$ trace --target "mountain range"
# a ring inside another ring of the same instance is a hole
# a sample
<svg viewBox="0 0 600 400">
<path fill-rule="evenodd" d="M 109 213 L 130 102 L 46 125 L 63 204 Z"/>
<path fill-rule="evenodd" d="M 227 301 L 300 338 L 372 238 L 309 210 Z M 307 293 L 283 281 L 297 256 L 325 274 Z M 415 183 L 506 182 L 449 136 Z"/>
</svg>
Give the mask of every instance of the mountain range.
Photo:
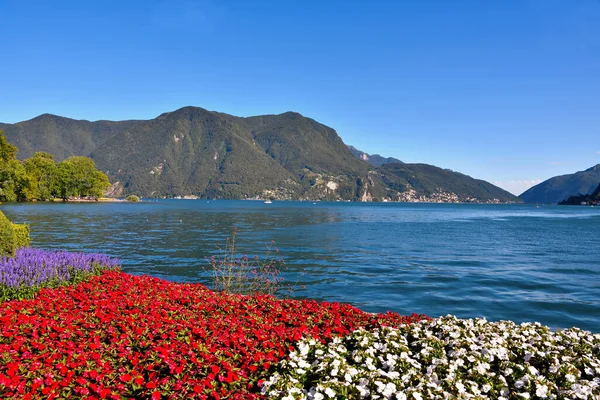
<svg viewBox="0 0 600 400">
<path fill-rule="evenodd" d="M 236 199 L 253 198 L 347 200 L 519 202 L 517 197 L 489 183 L 452 171 L 425 164 L 405 164 L 396 159 L 369 155 L 347 146 L 333 129 L 294 112 L 244 118 L 194 107 L 186 107 L 165 113 L 151 120 L 95 121 L 76 120 L 49 114 L 44 114 L 30 120 L 12 124 L 0 124 L 8 140 L 19 148 L 18 159 L 28 158 L 38 151 L 49 152 L 58 161 L 73 155 L 90 156 L 113 183 L 112 195 L 172 196 L 191 195 L 209 198 Z"/>
<path fill-rule="evenodd" d="M 571 196 L 591 194 L 600 183 L 600 163 L 588 169 L 571 174 L 562 175 L 551 178 L 534 186 L 523 193 L 519 196 L 525 203 L 534 203 L 555 204 L 567 199 Z"/>
<path fill-rule="evenodd" d="M 376 166 L 380 166 L 385 164 L 394 163 L 402 163 L 402 161 L 392 157 L 384 157 L 378 154 L 368 154 L 354 147 L 355 146 L 347 145 L 352 154 L 362 160 L 372 165 Z"/>
</svg>

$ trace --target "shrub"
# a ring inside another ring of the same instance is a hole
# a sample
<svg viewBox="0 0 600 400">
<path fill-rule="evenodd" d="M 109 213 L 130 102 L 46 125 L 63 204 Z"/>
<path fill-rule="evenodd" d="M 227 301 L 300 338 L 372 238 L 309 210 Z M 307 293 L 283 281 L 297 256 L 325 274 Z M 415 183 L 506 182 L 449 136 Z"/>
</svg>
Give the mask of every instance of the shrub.
<svg viewBox="0 0 600 400">
<path fill-rule="evenodd" d="M 126 201 L 131 202 L 139 202 L 140 200 L 140 198 L 138 196 L 134 195 L 129 195 L 126 199 Z"/>
<path fill-rule="evenodd" d="M 16 247 L 15 242 L 15 234 L 13 225 L 7 217 L 0 210 L 0 256 L 14 256 Z"/>
<path fill-rule="evenodd" d="M 13 222 L 12 226 L 14 231 L 15 239 L 15 249 L 23 247 L 28 247 L 31 243 L 29 226 L 26 224 L 14 224 Z"/>
</svg>

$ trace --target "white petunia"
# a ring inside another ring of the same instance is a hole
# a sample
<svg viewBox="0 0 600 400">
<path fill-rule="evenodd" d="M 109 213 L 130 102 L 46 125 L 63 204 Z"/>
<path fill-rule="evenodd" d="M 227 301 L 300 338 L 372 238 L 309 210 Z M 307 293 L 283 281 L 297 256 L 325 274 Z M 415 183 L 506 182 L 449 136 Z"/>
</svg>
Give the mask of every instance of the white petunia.
<svg viewBox="0 0 600 400">
<path fill-rule="evenodd" d="M 334 398 L 336 395 L 336 394 L 331 388 L 327 387 L 325 390 L 325 394 L 330 398 Z"/>
<path fill-rule="evenodd" d="M 548 388 L 546 385 L 538 383 L 537 385 L 536 383 L 536 396 L 542 399 L 548 398 L 547 397 L 548 392 Z"/>
<path fill-rule="evenodd" d="M 288 359 L 279 363 L 278 371 L 261 383 L 261 393 L 270 398 L 281 398 L 286 395 L 311 400 L 330 399 L 343 393 L 345 398 L 400 399 L 404 400 L 437 398 L 446 400 L 458 398 L 471 399 L 488 396 L 506 400 L 514 396 L 528 399 L 529 390 L 533 390 L 537 399 L 556 399 L 558 394 L 570 399 L 600 399 L 600 362 L 597 351 L 600 347 L 600 335 L 592 335 L 575 328 L 554 332 L 538 323 L 515 324 L 509 321 L 491 322 L 478 319 L 462 320 L 452 316 L 437 319 L 391 328 L 378 328 L 371 331 L 358 329 L 348 336 L 334 339 L 332 343 L 324 344 L 311 338 L 300 341 Z M 305 387 L 297 377 L 309 375 L 316 388 Z M 498 372 L 489 365 L 499 365 Z"/>
</svg>

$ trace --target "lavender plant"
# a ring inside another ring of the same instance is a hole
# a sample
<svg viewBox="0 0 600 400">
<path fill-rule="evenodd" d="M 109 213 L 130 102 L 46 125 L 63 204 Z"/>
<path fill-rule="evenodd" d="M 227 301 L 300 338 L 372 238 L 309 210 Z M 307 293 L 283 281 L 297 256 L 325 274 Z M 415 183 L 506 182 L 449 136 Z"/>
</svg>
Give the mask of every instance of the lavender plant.
<svg viewBox="0 0 600 400">
<path fill-rule="evenodd" d="M 28 248 L 17 249 L 15 257 L 6 257 L 0 258 L 0 301 L 31 298 L 41 289 L 79 283 L 90 276 L 99 275 L 102 271 L 119 268 L 119 261 L 102 254 L 80 253 L 61 251 L 51 251 Z"/>
</svg>

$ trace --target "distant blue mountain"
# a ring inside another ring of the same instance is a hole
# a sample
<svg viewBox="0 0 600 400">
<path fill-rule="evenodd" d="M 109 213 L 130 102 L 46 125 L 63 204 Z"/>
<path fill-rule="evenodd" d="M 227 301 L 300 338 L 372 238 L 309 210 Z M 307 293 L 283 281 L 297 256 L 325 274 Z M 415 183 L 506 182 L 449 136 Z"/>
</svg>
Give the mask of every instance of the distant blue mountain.
<svg viewBox="0 0 600 400">
<path fill-rule="evenodd" d="M 573 174 L 564 175 L 551 178 L 527 190 L 519 196 L 525 203 L 535 203 L 556 204 L 572 196 L 591 194 L 600 184 L 600 163 L 584 171 L 580 171 Z"/>
<path fill-rule="evenodd" d="M 396 158 L 390 157 L 384 157 L 380 155 L 376 154 L 371 155 L 359 150 L 353 146 L 348 145 L 348 147 L 352 154 L 353 154 L 360 159 L 370 164 L 375 166 L 379 166 L 390 163 L 404 163 Z"/>
</svg>

